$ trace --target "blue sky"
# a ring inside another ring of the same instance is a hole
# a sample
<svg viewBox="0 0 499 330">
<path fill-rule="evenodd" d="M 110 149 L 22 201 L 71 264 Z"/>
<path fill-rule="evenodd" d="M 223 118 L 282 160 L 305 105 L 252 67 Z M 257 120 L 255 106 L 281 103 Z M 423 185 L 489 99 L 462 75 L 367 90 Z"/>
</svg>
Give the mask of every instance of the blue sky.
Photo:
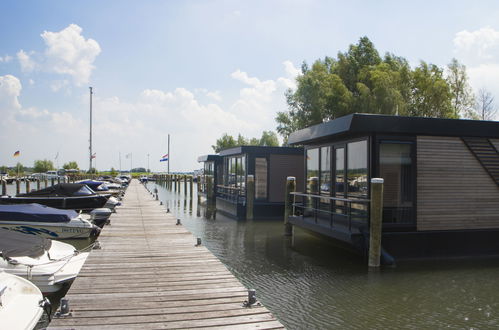
<svg viewBox="0 0 499 330">
<path fill-rule="evenodd" d="M 225 132 L 235 135 L 239 132 L 248 137 L 260 137 L 262 130 L 275 130 L 275 112 L 286 110 L 284 91 L 292 87 L 302 62 L 335 55 L 363 36 L 369 36 L 381 54 L 388 51 L 408 59 L 413 66 L 422 60 L 444 66 L 454 57 L 467 66 L 471 84 L 475 90 L 484 87 L 499 96 L 499 3 L 491 1 L 421 1 L 417 2 L 383 1 L 141 1 L 1 1 L 0 6 L 0 112 L 3 119 L 0 123 L 0 165 L 14 165 L 17 161 L 32 166 L 34 159 L 49 159 L 60 165 L 69 161 L 77 161 L 81 168 L 88 168 L 88 86 L 94 86 L 94 149 L 98 169 L 119 168 L 119 153 L 122 157 L 121 167 L 128 170 L 131 161 L 123 156 L 132 153 L 132 167 L 147 167 L 148 153 L 150 168 L 157 171 L 166 167 L 157 160 L 166 152 L 166 134 L 171 134 L 171 170 L 191 170 L 199 167 L 197 156 L 212 152 L 211 145 Z M 16 150 L 21 150 L 21 158 L 11 157 Z"/>
</svg>

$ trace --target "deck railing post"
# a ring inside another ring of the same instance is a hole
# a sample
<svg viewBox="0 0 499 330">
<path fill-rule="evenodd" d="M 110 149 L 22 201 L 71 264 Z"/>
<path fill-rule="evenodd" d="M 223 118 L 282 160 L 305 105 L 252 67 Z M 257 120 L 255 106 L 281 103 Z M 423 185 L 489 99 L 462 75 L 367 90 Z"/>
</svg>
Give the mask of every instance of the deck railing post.
<svg viewBox="0 0 499 330">
<path fill-rule="evenodd" d="M 254 216 L 254 208 L 255 188 L 255 184 L 254 175 L 247 175 L 246 196 L 246 219 L 249 220 L 253 220 Z"/>
<path fill-rule="evenodd" d="M 292 236 L 292 224 L 289 223 L 289 218 L 293 213 L 294 197 L 291 193 L 296 191 L 296 177 L 288 176 L 286 180 L 285 201 L 284 221 L 285 231 L 285 236 Z"/>
<path fill-rule="evenodd" d="M 318 177 L 311 177 L 309 180 L 309 187 L 310 191 L 309 193 L 313 195 L 317 195 L 318 193 L 318 184 L 319 180 Z M 317 221 L 317 205 L 316 203 L 317 199 L 313 197 L 309 197 L 309 207 L 312 209 L 314 216 L 315 221 Z"/>
<path fill-rule="evenodd" d="M 384 180 L 381 178 L 371 178 L 371 185 L 370 226 L 369 247 L 369 258 L 368 265 L 370 269 L 378 269 L 380 265 L 381 246 L 382 230 L 382 222 L 383 200 L 383 186 Z"/>
<path fill-rule="evenodd" d="M 8 195 L 7 194 L 7 181 L 3 179 L 1 180 L 2 192 L 2 196 Z"/>
<path fill-rule="evenodd" d="M 17 178 L 15 179 L 16 185 L 16 195 L 20 194 L 20 182 L 19 178 Z"/>
</svg>

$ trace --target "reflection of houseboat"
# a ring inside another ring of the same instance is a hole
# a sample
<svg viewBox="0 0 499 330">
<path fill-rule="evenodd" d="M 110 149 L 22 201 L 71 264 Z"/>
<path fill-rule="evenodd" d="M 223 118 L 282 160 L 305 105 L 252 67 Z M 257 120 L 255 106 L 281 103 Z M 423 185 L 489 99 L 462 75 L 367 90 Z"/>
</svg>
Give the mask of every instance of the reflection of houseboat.
<svg viewBox="0 0 499 330">
<path fill-rule="evenodd" d="M 241 146 L 220 151 L 221 165 L 216 168 L 218 183 L 216 187 L 216 203 L 217 211 L 241 219 L 246 218 L 247 175 L 253 175 L 255 185 L 253 215 L 255 219 L 283 218 L 286 176 L 296 176 L 298 185 L 303 182 L 303 168 L 304 164 L 302 148 L 253 146 Z"/>
<path fill-rule="evenodd" d="M 368 236 L 370 185 L 370 178 L 379 177 L 384 179 L 383 226 L 382 245 L 385 251 L 398 258 L 495 254 L 499 252 L 499 122 L 406 117 L 360 114 L 353 114 L 292 133 L 289 138 L 290 144 L 305 145 L 307 186 L 298 186 L 305 194 L 298 194 L 303 200 L 301 216 L 289 218 L 292 224 L 336 239 L 357 250 L 365 251 Z"/>
<path fill-rule="evenodd" d="M 198 157 L 198 162 L 204 163 L 202 173 L 198 177 L 198 181 L 199 189 L 198 193 L 201 197 L 206 198 L 211 196 L 215 196 L 216 187 L 219 181 L 219 173 L 222 173 L 222 157 L 218 155 L 211 154 Z"/>
</svg>

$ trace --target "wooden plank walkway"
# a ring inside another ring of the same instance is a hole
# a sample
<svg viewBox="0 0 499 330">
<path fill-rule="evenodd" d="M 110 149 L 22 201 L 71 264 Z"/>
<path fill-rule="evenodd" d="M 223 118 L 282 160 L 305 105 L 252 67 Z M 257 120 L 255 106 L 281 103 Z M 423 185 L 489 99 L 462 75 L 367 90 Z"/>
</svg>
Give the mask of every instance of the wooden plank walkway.
<svg viewBox="0 0 499 330">
<path fill-rule="evenodd" d="M 178 329 L 191 328 L 244 329 L 283 329 L 282 324 L 263 306 L 247 308 L 241 306 L 247 298 L 247 290 L 205 246 L 196 247 L 196 238 L 182 226 L 176 226 L 175 216 L 165 213 L 165 207 L 160 205 L 137 180 L 133 180 L 126 192 L 122 205 L 111 218 L 111 225 L 104 227 L 98 239 L 103 249 L 92 251 L 81 271 L 66 296 L 69 300 L 72 316 L 52 320 L 48 329 Z"/>
</svg>

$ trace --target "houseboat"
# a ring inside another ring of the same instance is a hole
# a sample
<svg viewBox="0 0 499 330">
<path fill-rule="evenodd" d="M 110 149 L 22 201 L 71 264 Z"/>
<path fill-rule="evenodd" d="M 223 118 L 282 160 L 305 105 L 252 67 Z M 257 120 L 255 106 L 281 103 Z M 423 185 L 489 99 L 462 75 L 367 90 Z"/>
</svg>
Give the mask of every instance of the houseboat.
<svg viewBox="0 0 499 330">
<path fill-rule="evenodd" d="M 199 196 L 205 200 L 209 198 L 211 199 L 215 197 L 216 189 L 219 182 L 219 173 L 222 173 L 222 157 L 218 155 L 214 154 L 205 155 L 198 157 L 198 162 L 203 163 L 203 169 L 198 178 L 198 186 L 199 184 L 198 192 Z"/>
<path fill-rule="evenodd" d="M 305 173 L 306 183 L 297 189 L 302 191 L 295 194 L 295 214 L 288 219 L 291 224 L 332 238 L 343 245 L 361 253 L 366 253 L 369 237 L 369 206 L 371 178 L 384 178 L 382 238 L 382 248 L 386 256 L 398 259 L 429 257 L 456 257 L 499 254 L 499 122 L 451 119 L 445 119 L 359 114 L 352 114 L 334 120 L 313 126 L 292 133 L 289 138 L 290 145 L 303 145 L 306 159 Z"/>
<path fill-rule="evenodd" d="M 284 207 L 286 176 L 295 176 L 298 184 L 303 184 L 303 171 L 304 165 L 303 148 L 291 147 L 243 146 L 223 150 L 219 153 L 220 159 L 220 166 L 216 167 L 218 179 L 216 187 L 216 204 L 217 212 L 239 219 L 246 219 L 247 211 L 247 185 L 248 175 L 252 175 L 254 179 L 254 187 L 253 219 L 268 219 L 277 218 L 282 219 Z"/>
</svg>

